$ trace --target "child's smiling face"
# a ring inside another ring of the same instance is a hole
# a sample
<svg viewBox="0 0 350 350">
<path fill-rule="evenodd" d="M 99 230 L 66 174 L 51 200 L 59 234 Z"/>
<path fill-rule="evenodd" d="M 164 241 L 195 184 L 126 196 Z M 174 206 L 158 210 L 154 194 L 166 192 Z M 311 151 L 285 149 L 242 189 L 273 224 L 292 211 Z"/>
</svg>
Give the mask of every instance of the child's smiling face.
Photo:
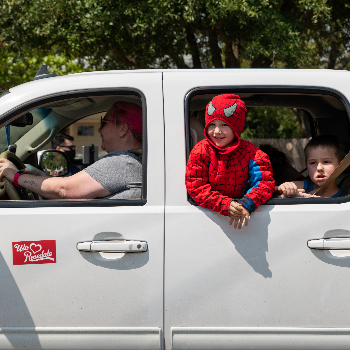
<svg viewBox="0 0 350 350">
<path fill-rule="evenodd" d="M 223 121 L 218 119 L 214 119 L 209 125 L 207 129 L 207 133 L 210 140 L 218 147 L 222 148 L 226 148 L 232 145 L 235 141 L 236 137 L 229 125 Z"/>
<path fill-rule="evenodd" d="M 317 148 L 312 148 L 308 151 L 307 158 L 307 166 L 310 178 L 315 185 L 320 186 L 324 184 L 324 183 L 334 171 L 337 166 L 339 165 L 339 161 L 333 148 L 315 147 Z"/>
</svg>

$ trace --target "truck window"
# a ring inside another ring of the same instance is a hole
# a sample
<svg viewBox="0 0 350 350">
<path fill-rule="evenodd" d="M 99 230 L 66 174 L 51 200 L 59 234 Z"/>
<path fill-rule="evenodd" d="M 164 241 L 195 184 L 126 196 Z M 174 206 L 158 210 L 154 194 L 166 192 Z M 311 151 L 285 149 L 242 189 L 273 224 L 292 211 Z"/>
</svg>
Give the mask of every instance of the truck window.
<svg viewBox="0 0 350 350">
<path fill-rule="evenodd" d="M 241 138 L 250 141 L 269 155 L 270 160 L 274 158 L 273 164 L 276 183 L 278 184 L 296 179 L 300 180 L 308 176 L 306 169 L 303 149 L 312 137 L 328 134 L 337 136 L 345 145 L 346 153 L 350 150 L 349 118 L 345 104 L 349 104 L 344 98 L 332 92 L 318 91 L 299 91 L 289 88 L 278 90 L 265 88 L 260 90 L 254 90 L 250 88 L 227 88 L 223 89 L 219 88 L 209 91 L 203 88 L 196 89 L 189 94 L 185 102 L 187 130 L 188 155 L 195 144 L 204 138 L 205 109 L 210 100 L 216 95 L 223 93 L 232 93 L 240 96 L 247 108 L 245 124 Z M 337 181 L 345 192 L 350 193 L 350 175 L 347 171 Z M 281 172 L 279 166 L 280 157 L 273 152 L 275 151 L 286 156 L 288 166 Z M 283 200 L 269 200 L 276 204 L 284 204 L 287 200 L 290 205 L 300 199 L 294 198 Z M 318 200 L 310 198 L 306 201 L 317 201 Z M 343 198 L 338 200 L 343 201 L 348 200 Z"/>
<path fill-rule="evenodd" d="M 7 134 L 4 126 L 0 131 L 0 144 L 4 151 L 9 144 L 13 145 L 11 149 L 16 152 L 16 156 L 25 163 L 38 168 L 36 153 L 53 148 L 52 140 L 58 135 L 64 135 L 63 143 L 54 149 L 65 153 L 73 166 L 77 169 L 76 174 L 80 170 L 85 172 L 109 191 L 111 195 L 96 198 L 92 201 L 104 201 L 104 206 L 127 205 L 144 205 L 146 201 L 146 172 L 147 156 L 143 151 L 146 141 L 146 130 L 142 130 L 142 124 L 146 126 L 146 101 L 140 92 L 126 91 L 118 91 L 107 92 L 103 95 L 99 92 L 83 93 L 53 98 L 48 104 L 43 101 L 38 101 L 28 108 L 27 113 L 33 115 L 34 122 L 24 127 L 7 125 Z M 119 150 L 115 143 L 110 131 L 122 124 L 127 125 L 128 130 L 124 140 L 128 140 L 131 151 Z M 90 157 L 89 161 L 83 160 L 83 145 L 91 149 L 91 145 L 96 146 L 97 156 Z M 41 201 L 41 206 L 71 206 L 74 199 L 58 203 L 54 200 L 46 201 Z M 5 202 L 13 198 L 4 190 L 0 198 L 0 202 Z M 111 177 L 117 158 L 120 171 L 116 176 Z M 78 206 L 91 205 L 91 201 L 79 201 L 72 205 Z M 128 113 L 134 113 L 133 118 L 138 121 L 128 125 Z M 108 119 L 105 114 L 110 110 Z M 75 157 L 70 157 L 75 150 Z M 111 154 L 106 158 L 106 154 Z M 2 203 L 5 207 L 7 203 Z"/>
</svg>

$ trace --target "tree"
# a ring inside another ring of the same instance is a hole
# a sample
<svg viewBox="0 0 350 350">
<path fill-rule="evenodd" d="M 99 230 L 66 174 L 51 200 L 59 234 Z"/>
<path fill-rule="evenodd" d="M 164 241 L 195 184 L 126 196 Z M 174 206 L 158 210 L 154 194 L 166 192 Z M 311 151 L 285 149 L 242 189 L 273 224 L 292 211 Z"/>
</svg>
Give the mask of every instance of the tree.
<svg viewBox="0 0 350 350">
<path fill-rule="evenodd" d="M 48 64 L 51 71 L 54 71 L 59 74 L 66 74 L 86 71 L 87 70 L 84 66 L 84 62 L 76 59 L 75 60 L 69 59 L 63 55 L 57 54 L 59 53 L 46 54 L 37 50 L 23 50 L 19 53 L 15 53 L 5 49 L 1 49 L 0 52 L 0 65 L 1 69 L 0 78 L 0 92 L 6 90 L 11 87 L 33 80 L 34 77 L 39 68 L 43 64 Z"/>
<path fill-rule="evenodd" d="M 251 138 L 280 138 L 284 139 L 289 138 L 296 138 L 301 137 L 301 129 L 299 121 L 297 117 L 290 108 L 257 107 L 249 108 L 246 115 L 245 127 L 241 135 L 242 139 Z"/>
<path fill-rule="evenodd" d="M 310 51 L 311 65 L 316 68 L 341 69 L 346 69 L 350 61 L 350 55 L 349 51 L 350 47 L 350 4 L 345 0 L 328 0 L 327 4 L 330 9 L 327 16 L 321 21 L 313 22 L 309 19 L 306 20 L 307 24 L 306 25 L 307 30 L 302 34 L 306 43 L 307 41 Z"/>
<path fill-rule="evenodd" d="M 244 67 L 259 68 L 276 67 L 299 68 L 330 68 L 343 69 L 350 68 L 350 6 L 346 0 L 127 0 L 0 0 L 1 13 L 0 24 L 0 90 L 31 80 L 41 64 L 49 64 L 51 71 L 62 74 L 93 70 L 147 68 L 190 68 L 237 68 Z M 244 137 L 298 137 L 294 130 L 299 130 L 298 120 L 300 112 L 296 112 L 298 119 L 294 118 L 291 110 L 265 109 L 248 112 Z"/>
<path fill-rule="evenodd" d="M 160 67 L 188 68 L 183 55 L 190 55 L 194 68 L 212 67 L 221 68 L 249 66 L 254 68 L 275 66 L 296 67 L 311 66 L 308 55 L 314 48 L 309 45 L 308 34 L 313 22 L 323 24 L 330 20 L 333 10 L 325 0 L 145 0 L 141 1 L 129 0 L 54 0 L 1 0 L 2 15 L 0 19 L 0 42 L 2 46 L 21 57 L 26 50 L 40 50 L 47 54 L 58 48 L 61 54 L 71 60 L 84 59 L 90 69 L 122 69 Z"/>
</svg>

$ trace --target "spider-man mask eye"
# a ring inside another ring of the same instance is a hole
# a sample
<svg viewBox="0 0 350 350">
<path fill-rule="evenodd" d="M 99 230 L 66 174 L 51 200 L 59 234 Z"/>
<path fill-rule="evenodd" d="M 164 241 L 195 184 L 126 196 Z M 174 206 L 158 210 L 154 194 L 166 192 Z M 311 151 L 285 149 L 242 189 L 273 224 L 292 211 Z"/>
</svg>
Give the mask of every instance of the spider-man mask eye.
<svg viewBox="0 0 350 350">
<path fill-rule="evenodd" d="M 227 118 L 232 116 L 235 112 L 237 107 L 237 105 L 236 101 L 233 105 L 224 109 L 223 110 L 224 114 Z M 209 111 L 209 108 L 208 109 Z"/>
<path fill-rule="evenodd" d="M 210 116 L 214 113 L 216 109 L 215 108 L 212 103 L 211 101 L 210 103 L 207 110 L 207 114 Z"/>
</svg>

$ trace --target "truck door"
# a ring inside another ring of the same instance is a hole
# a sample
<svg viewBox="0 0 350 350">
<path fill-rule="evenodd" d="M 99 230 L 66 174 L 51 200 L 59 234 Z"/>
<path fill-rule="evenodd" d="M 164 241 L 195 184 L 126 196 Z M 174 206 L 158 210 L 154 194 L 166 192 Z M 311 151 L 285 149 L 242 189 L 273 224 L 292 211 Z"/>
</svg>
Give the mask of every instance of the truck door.
<svg viewBox="0 0 350 350">
<path fill-rule="evenodd" d="M 166 347 L 173 349 L 318 349 L 323 348 L 342 349 L 348 346 L 350 334 L 350 315 L 347 309 L 348 300 L 350 257 L 349 250 L 336 250 L 349 243 L 350 236 L 349 221 L 350 205 L 348 197 L 341 199 L 309 199 L 296 205 L 295 200 L 281 199 L 260 207 L 251 216 L 248 226 L 236 231 L 229 223 L 229 218 L 191 203 L 188 199 L 185 185 L 186 143 L 189 149 L 190 137 L 186 141 L 184 129 L 190 135 L 189 126 L 182 121 L 202 111 L 213 96 L 222 93 L 239 93 L 248 101 L 263 104 L 267 91 L 278 93 L 275 97 L 278 104 L 283 105 L 282 91 L 289 91 L 292 100 L 292 90 L 283 89 L 286 85 L 295 87 L 305 80 L 302 73 L 284 71 L 280 73 L 246 70 L 202 71 L 186 73 L 186 79 L 182 79 L 181 74 L 174 72 L 164 72 L 164 85 L 166 157 L 165 286 L 165 329 Z M 321 106 L 322 98 L 308 107 L 316 109 L 324 119 L 319 121 L 319 128 L 325 127 L 325 118 Z M 319 78 L 314 74 L 306 80 L 316 86 L 324 87 L 325 77 Z M 337 77 L 329 75 L 326 80 L 329 87 L 335 89 L 340 83 Z M 339 114 L 333 113 L 334 119 L 330 126 L 342 125 L 343 119 Z M 316 244 L 326 246 L 335 245 L 333 250 L 318 250 Z M 339 136 L 345 130 L 348 121 L 345 117 L 343 127 L 338 128 Z M 304 94 L 304 101 L 318 97 Z M 343 83 L 344 96 L 350 92 Z M 203 94 L 208 94 L 208 101 L 203 103 Z M 252 95 L 259 92 L 261 96 L 253 100 Z M 307 242 L 314 239 L 324 239 L 321 243 L 317 241 Z M 301 99 L 297 98 L 294 103 L 300 103 Z M 331 131 L 330 127 L 322 133 Z M 294 89 L 294 96 L 299 92 Z M 199 93 L 192 94 L 193 89 Z M 193 101 L 187 104 L 190 97 Z M 343 242 L 339 237 L 345 237 Z"/>
<path fill-rule="evenodd" d="M 0 301 L 0 348 L 5 349 L 23 348 L 38 349 L 162 349 L 163 305 L 164 212 L 164 176 L 162 88 L 161 73 L 122 74 L 103 72 L 68 77 L 44 79 L 28 86 L 11 90 L 8 96 L 16 97 L 30 110 L 37 106 L 37 101 L 47 105 L 47 95 L 55 102 L 55 95 L 61 101 L 55 105 L 64 106 L 61 117 L 57 111 L 51 113 L 49 123 L 59 123 L 64 113 L 68 117 L 69 103 L 62 103 L 62 95 L 67 99 L 80 95 L 90 102 L 89 106 L 76 108 L 90 108 L 86 115 L 101 112 L 93 109 L 104 101 L 123 100 L 124 96 L 141 100 L 144 115 L 143 168 L 143 197 L 139 200 L 35 201 L 0 200 L 1 243 L 0 254 L 1 296 Z M 18 153 L 24 140 L 24 135 L 17 147 Z M 35 147 L 41 140 L 36 140 L 30 147 Z M 112 106 L 106 105 L 105 111 Z"/>
</svg>

